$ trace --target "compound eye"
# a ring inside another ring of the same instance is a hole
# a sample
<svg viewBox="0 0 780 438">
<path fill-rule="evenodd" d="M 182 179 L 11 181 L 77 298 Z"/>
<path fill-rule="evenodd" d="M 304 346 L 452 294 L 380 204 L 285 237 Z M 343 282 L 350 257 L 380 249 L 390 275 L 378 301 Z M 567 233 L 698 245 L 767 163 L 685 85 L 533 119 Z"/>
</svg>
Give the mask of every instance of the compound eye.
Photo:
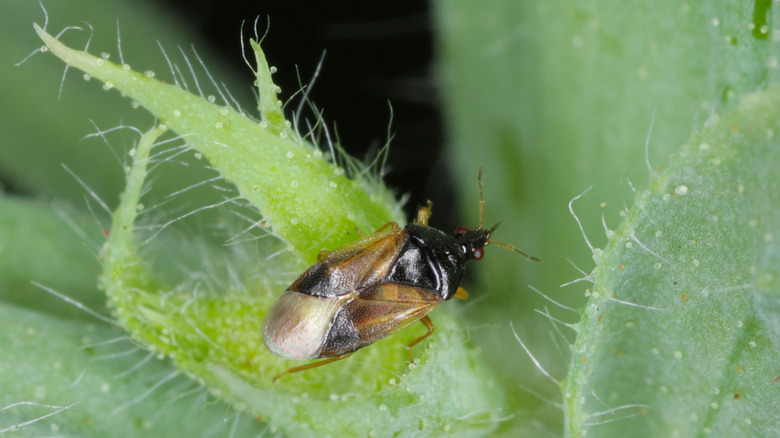
<svg viewBox="0 0 780 438">
<path fill-rule="evenodd" d="M 482 259 L 484 255 L 484 249 L 482 248 L 478 248 L 473 251 L 474 259 L 474 260 L 478 260 L 477 261 Z"/>
<path fill-rule="evenodd" d="M 461 226 L 456 229 L 456 234 L 460 235 L 464 235 L 468 233 L 470 230 L 470 229 L 464 226 Z"/>
</svg>

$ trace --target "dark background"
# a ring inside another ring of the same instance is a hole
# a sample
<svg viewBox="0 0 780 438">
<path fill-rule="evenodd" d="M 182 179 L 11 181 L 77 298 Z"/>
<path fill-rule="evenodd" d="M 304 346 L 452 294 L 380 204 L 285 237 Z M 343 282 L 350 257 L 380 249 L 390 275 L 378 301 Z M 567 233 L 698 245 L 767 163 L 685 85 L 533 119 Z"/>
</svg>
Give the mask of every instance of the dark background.
<svg viewBox="0 0 780 438">
<path fill-rule="evenodd" d="M 282 87 L 281 99 L 286 101 L 299 87 L 296 66 L 304 83 L 308 82 L 325 50 L 324 64 L 309 98 L 322 110 L 330 127 L 337 129 L 341 144 L 351 155 L 362 159 L 385 144 L 392 111 L 392 140 L 385 181 L 398 195 L 410 194 L 405 209 L 410 218 L 430 198 L 435 204 L 434 226 L 448 229 L 458 224 L 452 216 L 452 185 L 442 159 L 443 130 L 433 64 L 434 47 L 429 3 L 420 0 L 373 3 L 360 1 L 294 2 L 186 0 L 163 0 L 165 4 L 212 44 L 217 52 L 224 54 L 224 62 L 232 62 L 238 70 L 246 73 L 248 83 L 254 79 L 240 55 L 239 40 L 242 20 L 246 36 L 251 35 L 254 21 L 259 16 L 258 31 L 264 32 L 270 19 L 270 29 L 262 45 L 270 64 L 279 68 L 274 80 Z"/>
</svg>

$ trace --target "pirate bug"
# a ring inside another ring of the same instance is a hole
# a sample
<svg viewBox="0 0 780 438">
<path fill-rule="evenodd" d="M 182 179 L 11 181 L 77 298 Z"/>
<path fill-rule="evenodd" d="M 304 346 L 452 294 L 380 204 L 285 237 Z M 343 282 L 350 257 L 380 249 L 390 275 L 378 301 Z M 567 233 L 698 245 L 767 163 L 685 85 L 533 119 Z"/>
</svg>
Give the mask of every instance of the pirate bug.
<svg viewBox="0 0 780 438">
<path fill-rule="evenodd" d="M 263 341 L 271 352 L 285 359 L 295 360 L 326 359 L 321 361 L 289 369 L 275 378 L 323 365 L 346 358 L 356 351 L 419 321 L 427 328 L 427 332 L 406 345 L 410 349 L 432 334 L 435 327 L 427 315 L 439 304 L 454 297 L 464 299 L 468 297 L 467 291 L 459 287 L 467 262 L 483 259 L 485 245 L 493 244 L 515 251 L 531 260 L 539 260 L 510 245 L 490 240 L 499 223 L 489 228 L 483 228 L 485 202 L 483 198 L 480 167 L 478 179 L 480 198 L 480 225 L 474 230 L 459 226 L 453 236 L 427 225 L 431 212 L 431 203 L 419 210 L 416 221 L 402 228 L 397 223 L 389 222 L 371 234 L 331 252 L 325 251 L 318 256 L 319 260 L 292 283 L 266 315 L 262 325 Z"/>
</svg>

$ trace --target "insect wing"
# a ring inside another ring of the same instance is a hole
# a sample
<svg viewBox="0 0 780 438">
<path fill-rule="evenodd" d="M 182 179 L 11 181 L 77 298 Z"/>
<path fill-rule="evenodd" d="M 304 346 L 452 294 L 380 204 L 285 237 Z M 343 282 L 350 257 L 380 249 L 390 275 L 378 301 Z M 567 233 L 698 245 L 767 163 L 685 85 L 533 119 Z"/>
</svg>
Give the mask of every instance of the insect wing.
<svg viewBox="0 0 780 438">
<path fill-rule="evenodd" d="M 407 285 L 395 283 L 384 283 L 359 293 L 357 297 L 344 306 L 337 319 L 350 322 L 352 331 L 357 335 L 348 348 L 344 341 L 324 344 L 322 352 L 323 356 L 329 356 L 341 354 L 370 344 L 386 337 L 414 323 L 426 315 L 441 302 L 440 298 L 426 290 Z"/>
<path fill-rule="evenodd" d="M 326 297 L 342 296 L 368 287 L 372 284 L 380 281 L 389 273 L 398 253 L 408 238 L 408 234 L 405 229 L 391 228 L 385 231 L 379 232 L 353 243 L 347 245 L 331 253 L 311 267 L 292 284 L 288 289 L 311 295 Z"/>
<path fill-rule="evenodd" d="M 345 299 L 317 297 L 288 290 L 280 298 L 264 320 L 262 329 L 264 344 L 275 354 L 286 359 L 303 360 L 319 357 L 323 343 L 331 328 L 332 320 L 343 304 Z"/>
</svg>

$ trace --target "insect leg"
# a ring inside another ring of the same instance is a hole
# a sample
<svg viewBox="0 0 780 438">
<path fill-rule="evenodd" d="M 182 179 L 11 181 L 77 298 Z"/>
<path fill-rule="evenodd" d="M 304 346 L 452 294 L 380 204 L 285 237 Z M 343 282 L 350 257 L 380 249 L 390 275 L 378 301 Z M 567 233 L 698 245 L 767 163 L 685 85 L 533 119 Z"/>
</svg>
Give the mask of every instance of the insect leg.
<svg viewBox="0 0 780 438">
<path fill-rule="evenodd" d="M 428 220 L 432 214 L 432 202 L 428 199 L 426 207 L 422 207 L 418 212 L 417 219 L 417 223 L 421 225 L 428 226 Z"/>
<path fill-rule="evenodd" d="M 410 358 L 410 362 L 414 362 L 412 350 L 412 347 L 431 335 L 434 330 L 434 325 L 430 319 L 427 315 L 421 319 L 420 318 L 420 322 L 425 325 L 428 330 L 428 332 L 419 337 L 406 345 L 409 351 Z"/>
<path fill-rule="evenodd" d="M 376 230 L 374 233 L 375 234 L 385 230 L 389 228 L 395 230 L 399 228 L 399 225 L 395 222 L 387 222 Z"/>
<path fill-rule="evenodd" d="M 464 289 L 462 287 L 458 287 L 458 288 L 453 296 L 458 299 L 467 299 L 469 296 L 468 292 Z"/>
<path fill-rule="evenodd" d="M 291 368 L 278 375 L 274 377 L 273 382 L 275 383 L 277 380 L 286 375 L 314 368 L 334 362 L 344 359 L 352 355 L 355 351 L 326 359 L 320 361 L 297 367 Z"/>
<path fill-rule="evenodd" d="M 389 228 L 395 230 L 399 228 L 398 224 L 395 222 L 388 222 L 383 225 L 374 231 L 374 234 L 378 233 L 385 230 Z M 359 235 L 360 239 L 365 239 L 367 236 L 362 233 L 359 228 L 355 227 L 354 231 Z"/>
</svg>

